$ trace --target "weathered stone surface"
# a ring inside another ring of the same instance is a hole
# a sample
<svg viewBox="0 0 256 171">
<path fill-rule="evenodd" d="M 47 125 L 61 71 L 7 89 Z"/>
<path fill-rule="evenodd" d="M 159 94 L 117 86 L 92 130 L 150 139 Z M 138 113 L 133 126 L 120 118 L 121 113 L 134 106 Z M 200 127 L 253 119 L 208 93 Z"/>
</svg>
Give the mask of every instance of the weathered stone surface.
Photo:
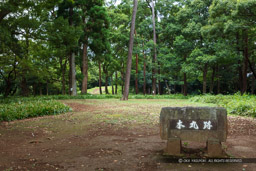
<svg viewBox="0 0 256 171">
<path fill-rule="evenodd" d="M 167 153 L 169 155 L 180 155 L 181 151 L 181 140 L 178 138 L 169 138 L 167 142 L 166 154 Z"/>
<path fill-rule="evenodd" d="M 209 139 L 207 142 L 207 152 L 209 157 L 221 157 L 223 155 L 222 146 L 220 141 L 216 139 Z"/>
<path fill-rule="evenodd" d="M 170 138 L 176 137 L 181 139 L 183 141 L 207 142 L 207 140 L 212 138 L 217 139 L 221 142 L 225 142 L 227 135 L 227 113 L 225 108 L 217 107 L 165 107 L 161 109 L 160 118 L 160 134 L 162 139 L 167 140 Z M 178 128 L 173 126 L 173 120 L 177 125 L 178 121 L 182 122 L 183 127 Z M 189 128 L 186 122 L 191 123 L 194 121 L 197 125 L 193 128 Z M 211 125 L 210 129 L 205 128 L 203 123 L 210 121 Z"/>
</svg>

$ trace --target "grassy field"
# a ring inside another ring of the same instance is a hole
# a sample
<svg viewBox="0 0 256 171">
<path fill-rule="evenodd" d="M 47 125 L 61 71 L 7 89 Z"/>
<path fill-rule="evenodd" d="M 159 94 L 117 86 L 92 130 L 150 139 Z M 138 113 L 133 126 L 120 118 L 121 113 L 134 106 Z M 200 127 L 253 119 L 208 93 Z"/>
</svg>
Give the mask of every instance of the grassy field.
<svg viewBox="0 0 256 171">
<path fill-rule="evenodd" d="M 166 142 L 162 140 L 159 135 L 159 115 L 162 107 L 189 106 L 216 106 L 216 104 L 193 102 L 187 99 L 131 99 L 127 101 L 121 101 L 118 99 L 66 99 L 57 101 L 71 107 L 73 111 L 60 115 L 56 115 L 32 118 L 16 121 L 0 123 L 0 152 L 1 156 L 0 165 L 0 170 L 170 170 L 174 168 L 178 170 L 205 170 L 206 165 L 198 164 L 190 164 L 166 163 L 159 161 L 162 158 L 163 150 L 166 146 Z M 256 157 L 254 152 L 256 148 L 255 144 L 256 138 L 254 134 L 256 125 L 254 120 L 237 117 L 229 119 L 230 134 L 227 151 L 230 156 L 241 157 Z M 232 165 L 223 163 L 221 164 L 207 165 L 207 170 L 243 170 L 243 164 Z M 248 164 L 246 169 L 251 170 L 255 165 Z M 186 143 L 187 148 L 194 144 Z M 184 154 L 187 158 L 192 154 Z M 247 135 L 251 135 L 248 137 L 243 137 Z"/>
<path fill-rule="evenodd" d="M 90 89 L 89 89 L 86 91 L 90 94 L 100 94 L 99 89 L 99 87 L 95 87 Z M 118 86 L 117 93 L 119 95 L 123 94 L 122 93 L 122 91 L 121 86 Z M 112 86 L 108 86 L 108 90 L 111 95 L 112 93 Z M 102 86 L 102 93 L 105 94 L 105 88 L 106 87 Z M 115 87 L 114 88 L 115 90 Z"/>
<path fill-rule="evenodd" d="M 39 96 L 33 97 L 12 97 L 5 99 L 0 99 L 0 121 L 10 121 L 18 119 L 22 119 L 32 117 L 47 115 L 53 115 L 57 114 L 64 113 L 70 110 L 68 107 L 57 101 L 57 100 L 80 99 L 80 100 L 87 99 L 112 99 L 117 104 L 122 105 L 123 102 L 119 100 L 122 96 L 121 94 L 116 95 L 108 94 L 101 94 L 103 95 L 95 94 L 88 94 L 86 95 L 79 95 L 75 96 L 63 95 Z M 210 106 L 214 104 L 218 106 L 227 108 L 228 114 L 235 115 L 254 117 L 256 117 L 256 97 L 253 95 L 244 95 L 242 96 L 238 94 L 232 95 L 216 95 L 218 96 L 210 95 L 188 96 L 184 96 L 181 94 L 159 95 L 147 95 L 139 94 L 137 95 L 133 94 L 129 94 L 129 100 L 125 103 L 132 103 L 134 99 L 139 99 L 147 101 L 147 99 L 152 99 L 159 100 L 159 104 L 163 103 L 160 99 L 170 100 L 173 99 L 180 100 L 184 99 L 184 103 L 195 102 L 199 102 L 205 105 Z M 90 91 L 94 91 L 98 88 L 90 90 Z M 138 104 L 142 102 L 137 101 Z M 187 98 L 189 102 L 186 101 Z"/>
</svg>

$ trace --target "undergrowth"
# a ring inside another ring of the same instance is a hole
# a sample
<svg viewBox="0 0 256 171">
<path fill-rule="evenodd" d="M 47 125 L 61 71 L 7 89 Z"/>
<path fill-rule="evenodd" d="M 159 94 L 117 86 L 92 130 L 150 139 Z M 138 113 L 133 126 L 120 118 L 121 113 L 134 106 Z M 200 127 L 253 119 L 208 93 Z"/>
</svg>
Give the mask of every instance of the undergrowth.
<svg viewBox="0 0 256 171">
<path fill-rule="evenodd" d="M 231 114 L 243 116 L 247 116 L 256 117 L 256 97 L 253 95 L 249 95 L 245 94 L 241 96 L 240 94 L 236 94 L 234 95 L 207 95 L 195 96 L 191 98 L 190 97 L 190 101 L 195 102 L 212 103 L 216 104 L 221 107 L 225 107 L 227 110 L 228 114 Z"/>
<path fill-rule="evenodd" d="M 55 100 L 32 100 L 30 101 L 21 101 L 5 103 L 6 104 L 0 104 L 0 121 L 10 121 L 19 119 L 23 119 L 27 118 L 40 116 L 47 115 L 54 115 L 70 111 L 71 109 L 67 106 Z"/>
</svg>

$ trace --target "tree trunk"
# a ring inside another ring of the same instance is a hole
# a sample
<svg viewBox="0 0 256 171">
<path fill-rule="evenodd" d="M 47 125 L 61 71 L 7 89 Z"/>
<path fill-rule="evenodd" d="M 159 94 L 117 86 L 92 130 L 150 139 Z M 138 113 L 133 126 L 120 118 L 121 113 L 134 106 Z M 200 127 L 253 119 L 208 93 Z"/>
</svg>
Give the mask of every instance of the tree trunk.
<svg viewBox="0 0 256 171">
<path fill-rule="evenodd" d="M 106 71 L 105 76 L 105 94 L 109 94 L 108 89 L 108 75 Z"/>
<path fill-rule="evenodd" d="M 5 98 L 8 97 L 11 91 L 12 82 L 11 82 L 9 78 L 8 79 L 6 82 L 6 87 L 4 95 Z"/>
<path fill-rule="evenodd" d="M 123 62 L 121 73 L 121 80 L 122 78 L 121 86 L 122 96 L 124 93 L 124 78 L 125 80 L 124 75 L 124 64 Z"/>
<path fill-rule="evenodd" d="M 238 74 L 239 72 L 238 85 L 241 93 L 242 95 L 243 85 L 243 78 L 242 65 L 240 59 L 238 62 Z M 236 37 L 236 44 L 237 48 L 236 46 L 237 51 L 237 55 L 241 54 L 240 53 L 239 42 L 239 32 L 237 32 Z"/>
<path fill-rule="evenodd" d="M 212 73 L 211 80 L 210 89 L 210 93 L 213 94 L 214 83 L 215 71 L 215 66 L 213 66 L 212 69 L 213 70 Z"/>
<path fill-rule="evenodd" d="M 254 94 L 255 90 L 255 78 L 256 77 L 252 76 L 251 89 L 251 94 Z M 253 59 L 252 64 L 252 68 L 254 71 L 255 67 L 255 63 Z"/>
<path fill-rule="evenodd" d="M 76 84 L 76 75 L 75 60 L 75 54 L 72 49 L 70 52 L 70 72 L 69 76 L 70 80 L 69 78 L 70 91 L 70 95 L 74 96 L 77 95 Z M 69 10 L 69 26 L 71 27 L 73 24 L 73 7 L 70 7 Z"/>
<path fill-rule="evenodd" d="M 144 40 L 143 42 L 143 55 L 144 59 L 143 70 L 143 80 L 144 78 L 143 90 L 144 96 L 146 93 L 146 58 L 144 50 Z"/>
<path fill-rule="evenodd" d="M 27 81 L 25 77 L 26 76 L 22 76 L 21 87 L 21 92 L 22 96 L 29 96 L 29 89 L 27 85 Z"/>
<path fill-rule="evenodd" d="M 132 57 L 133 45 L 134 39 L 135 23 L 136 15 L 138 3 L 138 0 L 134 0 L 134 5 L 133 9 L 131 25 L 130 34 L 129 46 L 127 62 L 126 76 L 125 80 L 125 84 L 124 93 L 122 99 L 123 100 L 128 100 L 129 91 L 130 79 L 131 69 L 132 61 Z"/>
<path fill-rule="evenodd" d="M 42 96 L 43 95 L 42 88 L 42 83 L 40 83 L 38 84 L 39 90 L 39 95 Z"/>
<path fill-rule="evenodd" d="M 206 78 L 207 80 L 207 70 L 208 64 L 206 64 L 204 65 L 203 74 L 203 94 L 206 94 L 207 82 Z"/>
<path fill-rule="evenodd" d="M 36 96 L 36 84 L 34 83 L 32 87 L 33 87 L 33 96 Z"/>
<path fill-rule="evenodd" d="M 100 94 L 102 94 L 102 90 L 101 85 L 102 84 L 101 81 L 101 63 L 99 61 L 99 88 Z"/>
<path fill-rule="evenodd" d="M 152 18 L 153 30 L 153 34 L 154 48 L 153 63 L 152 82 L 152 91 L 153 95 L 156 95 L 156 78 L 157 68 L 156 63 L 157 65 L 157 59 L 156 44 L 156 38 L 155 23 L 155 19 L 154 4 L 153 0 L 152 1 Z"/>
<path fill-rule="evenodd" d="M 112 91 L 112 95 L 114 95 L 114 86 L 113 79 L 113 75 L 112 73 L 111 80 Z"/>
<path fill-rule="evenodd" d="M 82 63 L 82 71 L 83 77 L 82 84 L 81 93 L 83 94 L 87 94 L 87 90 L 88 74 L 88 63 L 87 48 L 87 44 L 85 43 L 84 42 L 83 47 Z M 87 37 L 84 38 L 87 39 Z"/>
<path fill-rule="evenodd" d="M 136 94 L 140 93 L 139 92 L 138 85 L 138 54 L 136 54 L 136 71 L 135 82 L 135 86 Z"/>
<path fill-rule="evenodd" d="M 49 88 L 48 84 L 49 84 L 47 80 L 46 85 L 46 94 L 48 97 L 49 93 Z"/>
<path fill-rule="evenodd" d="M 165 84 L 167 89 L 168 94 L 170 94 L 170 89 L 168 84 L 168 80 L 165 80 Z"/>
<path fill-rule="evenodd" d="M 117 94 L 118 85 L 117 84 L 117 78 L 118 80 L 117 75 L 117 70 L 115 73 L 115 94 Z"/>
<path fill-rule="evenodd" d="M 243 55 L 244 55 L 243 72 L 243 79 L 242 84 L 243 82 L 243 88 L 241 94 L 244 94 L 247 90 L 247 79 L 248 63 L 249 56 L 248 53 L 248 33 L 246 29 L 244 31 L 244 51 Z"/>
<path fill-rule="evenodd" d="M 241 62 L 239 59 L 238 64 L 238 68 L 239 76 L 238 80 L 239 84 L 238 82 L 239 85 L 239 88 L 242 95 L 243 85 L 243 71 Z"/>
<path fill-rule="evenodd" d="M 135 81 L 135 91 L 137 95 L 139 93 L 138 84 L 138 53 L 136 53 L 136 68 Z M 137 37 L 136 28 L 135 30 L 135 37 Z"/>
<path fill-rule="evenodd" d="M 255 92 L 255 77 L 252 77 L 251 88 L 251 94 L 254 94 Z"/>
<path fill-rule="evenodd" d="M 70 60 L 71 64 L 71 69 L 70 67 L 71 73 L 71 90 L 70 88 L 71 92 L 72 97 L 73 96 L 77 95 L 76 84 L 76 77 L 75 62 L 75 53 L 73 52 L 71 56 L 71 62 Z"/>
<path fill-rule="evenodd" d="M 216 77 L 217 81 L 217 94 L 220 94 L 220 75 L 219 71 L 220 73 L 220 68 L 218 64 L 216 68 L 217 68 L 217 73 Z"/>
<path fill-rule="evenodd" d="M 66 80 L 65 76 L 66 72 L 67 60 L 68 62 L 67 58 L 64 63 L 65 64 L 62 64 L 63 60 L 63 59 L 61 56 L 59 62 L 60 64 L 62 76 L 61 74 L 62 78 L 62 81 L 61 79 L 62 83 L 62 94 L 65 95 L 66 93 Z"/>
<path fill-rule="evenodd" d="M 183 90 L 184 96 L 187 96 L 187 77 L 186 73 L 183 74 L 184 80 L 184 89 Z"/>
<path fill-rule="evenodd" d="M 161 74 L 160 76 L 161 72 L 160 67 L 158 67 L 158 73 L 159 77 L 158 82 L 158 94 L 161 95 L 162 94 L 161 89 L 161 83 L 160 78 Z M 160 64 L 158 61 L 158 66 L 160 66 Z"/>
</svg>

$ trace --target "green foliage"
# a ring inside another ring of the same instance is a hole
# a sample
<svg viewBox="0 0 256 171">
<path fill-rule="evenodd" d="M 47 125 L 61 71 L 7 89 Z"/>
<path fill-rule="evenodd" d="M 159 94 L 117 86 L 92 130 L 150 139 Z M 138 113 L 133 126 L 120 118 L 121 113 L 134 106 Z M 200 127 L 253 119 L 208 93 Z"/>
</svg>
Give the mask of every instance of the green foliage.
<svg viewBox="0 0 256 171">
<path fill-rule="evenodd" d="M 1 1 L 0 10 L 0 94 L 4 96 L 16 95 L 63 94 L 69 92 L 69 77 L 70 63 L 69 59 L 70 53 L 75 53 L 77 86 L 81 87 L 83 78 L 83 58 L 87 53 L 88 63 L 88 77 L 87 88 L 97 87 L 99 80 L 99 61 L 101 65 L 102 82 L 109 85 L 118 84 L 119 87 L 124 84 L 128 48 L 130 24 L 132 11 L 132 1 L 124 0 L 116 4 L 116 0 L 107 1 L 99 0 L 38 0 L 34 1 L 22 0 Z M 157 45 L 157 64 L 152 61 L 154 46 L 152 32 L 152 13 L 149 1 L 139 1 L 136 22 L 136 33 L 134 47 L 130 89 L 133 90 L 135 86 L 135 78 L 138 78 L 139 93 L 142 93 L 144 81 L 148 93 L 152 90 L 152 68 L 159 67 L 159 72 L 155 75 L 161 86 L 162 93 L 188 92 L 190 94 L 196 92 L 200 93 L 203 83 L 205 92 L 209 90 L 213 93 L 233 93 L 242 89 L 240 83 L 242 79 L 244 84 L 247 78 L 247 93 L 253 85 L 253 80 L 251 76 L 245 78 L 241 73 L 251 72 L 251 66 L 247 68 L 244 58 L 249 60 L 255 71 L 256 51 L 255 52 L 256 33 L 255 23 L 256 19 L 256 5 L 255 0 L 207 0 L 155 1 Z M 138 75 L 135 71 L 136 63 L 134 54 L 138 54 Z M 248 58 L 243 52 L 248 49 Z M 145 82 L 144 79 L 144 62 L 145 64 Z M 252 95 L 256 92 L 251 89 Z"/>
<path fill-rule="evenodd" d="M 256 97 L 253 95 L 246 95 L 246 94 L 242 96 L 238 94 L 234 94 L 236 95 L 215 95 L 217 96 L 212 95 L 208 95 L 196 96 L 191 98 L 190 101 L 196 102 L 211 103 L 217 104 L 218 106 L 225 107 L 227 110 L 229 114 L 231 114 L 243 116 L 247 116 L 256 117 Z"/>
<path fill-rule="evenodd" d="M 12 120 L 28 118 L 32 117 L 48 115 L 55 115 L 66 112 L 70 111 L 71 109 L 67 106 L 61 103 L 54 100 L 41 100 L 43 99 L 37 100 L 32 100 L 32 98 L 21 101 L 17 100 L 10 101 L 6 104 L 0 104 L 0 121 L 12 121 Z"/>
</svg>

